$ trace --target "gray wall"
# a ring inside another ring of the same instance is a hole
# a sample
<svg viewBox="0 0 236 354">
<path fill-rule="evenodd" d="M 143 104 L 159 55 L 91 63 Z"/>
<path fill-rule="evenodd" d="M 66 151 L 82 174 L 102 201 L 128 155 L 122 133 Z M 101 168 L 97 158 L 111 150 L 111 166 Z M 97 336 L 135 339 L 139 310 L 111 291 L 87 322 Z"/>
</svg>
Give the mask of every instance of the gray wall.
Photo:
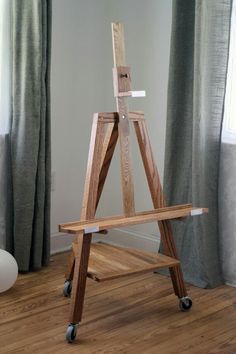
<svg viewBox="0 0 236 354">
<path fill-rule="evenodd" d="M 53 251 L 67 246 L 69 240 L 58 234 L 57 225 L 62 222 L 78 219 L 80 213 L 92 118 L 94 112 L 115 110 L 115 101 L 113 97 L 112 72 L 113 61 L 110 23 L 114 21 L 124 22 L 127 65 L 131 66 L 133 89 L 137 90 L 146 89 L 147 98 L 133 99 L 128 100 L 130 109 L 144 110 L 156 160 L 161 177 L 163 172 L 166 108 L 171 21 L 171 0 L 116 0 L 53 0 L 52 65 L 51 83 L 52 87 L 52 169 L 55 177 L 52 195 L 52 247 Z M 108 179 L 98 212 L 101 215 L 109 215 L 122 212 L 121 206 L 119 161 L 117 153 Z M 136 206 L 136 210 L 144 210 L 152 208 L 144 175 L 136 144 L 134 142 L 133 151 L 134 159 Z M 129 229 L 129 239 L 132 246 L 151 249 L 156 243 L 158 233 L 155 223 L 146 225 L 136 226 Z M 116 243 L 127 244 L 127 237 L 123 230 L 116 230 L 111 233 L 111 240 Z"/>
</svg>

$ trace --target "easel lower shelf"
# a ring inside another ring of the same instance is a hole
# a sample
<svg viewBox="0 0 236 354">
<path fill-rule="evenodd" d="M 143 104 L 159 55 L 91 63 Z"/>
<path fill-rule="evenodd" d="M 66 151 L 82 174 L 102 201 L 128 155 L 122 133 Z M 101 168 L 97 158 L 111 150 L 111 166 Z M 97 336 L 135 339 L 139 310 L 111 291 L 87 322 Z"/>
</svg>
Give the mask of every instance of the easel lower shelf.
<svg viewBox="0 0 236 354">
<path fill-rule="evenodd" d="M 115 279 L 124 276 L 138 274 L 152 271 L 156 269 L 176 266 L 180 263 L 179 260 L 160 254 L 156 254 L 142 251 L 142 250 L 123 248 L 99 242 L 91 245 L 89 263 L 87 276 L 96 281 L 102 281 Z M 73 244 L 74 251 L 76 251 L 76 244 Z"/>
</svg>

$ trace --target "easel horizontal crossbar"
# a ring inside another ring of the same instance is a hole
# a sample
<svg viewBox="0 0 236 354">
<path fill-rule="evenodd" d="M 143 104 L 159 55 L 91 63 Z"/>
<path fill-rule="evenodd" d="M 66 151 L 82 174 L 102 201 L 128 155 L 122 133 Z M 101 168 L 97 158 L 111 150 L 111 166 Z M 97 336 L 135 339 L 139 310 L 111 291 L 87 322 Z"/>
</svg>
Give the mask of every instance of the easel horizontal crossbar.
<svg viewBox="0 0 236 354">
<path fill-rule="evenodd" d="M 130 225 L 141 224 L 156 221 L 175 219 L 189 216 L 198 215 L 208 212 L 208 208 L 193 208 L 190 204 L 180 205 L 169 207 L 164 208 L 156 209 L 149 211 L 137 213 L 132 216 L 112 216 L 114 217 L 96 219 L 84 221 L 80 221 L 72 223 L 62 224 L 59 227 L 59 231 L 75 234 L 82 232 L 86 234 L 87 233 L 94 232 L 90 230 L 96 230 L 96 232 Z M 193 212 L 197 210 L 199 212 Z"/>
<path fill-rule="evenodd" d="M 102 113 L 98 113 L 98 119 L 100 123 L 111 123 L 118 122 L 119 120 L 119 116 L 118 112 L 100 112 Z M 144 113 L 141 111 L 133 111 L 128 113 L 128 119 L 131 121 L 139 121 L 144 120 Z"/>
</svg>

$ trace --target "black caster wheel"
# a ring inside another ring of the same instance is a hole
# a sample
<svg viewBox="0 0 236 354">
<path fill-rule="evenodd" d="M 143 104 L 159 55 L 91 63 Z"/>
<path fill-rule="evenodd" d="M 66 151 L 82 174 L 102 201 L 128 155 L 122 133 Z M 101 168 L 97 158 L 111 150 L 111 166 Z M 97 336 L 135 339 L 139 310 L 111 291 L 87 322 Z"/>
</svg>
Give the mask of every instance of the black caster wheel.
<svg viewBox="0 0 236 354">
<path fill-rule="evenodd" d="M 190 310 L 192 306 L 192 299 L 190 297 L 186 296 L 187 297 L 183 297 L 180 299 L 179 306 L 181 311 L 185 312 Z"/>
<path fill-rule="evenodd" d="M 63 290 L 63 294 L 65 297 L 69 297 L 71 295 L 72 287 L 72 282 L 70 280 L 66 280 L 64 284 Z"/>
<path fill-rule="evenodd" d="M 66 339 L 68 342 L 69 343 L 73 343 L 76 337 L 77 331 L 77 326 L 79 325 L 74 324 L 70 324 L 67 329 L 66 334 Z"/>
</svg>

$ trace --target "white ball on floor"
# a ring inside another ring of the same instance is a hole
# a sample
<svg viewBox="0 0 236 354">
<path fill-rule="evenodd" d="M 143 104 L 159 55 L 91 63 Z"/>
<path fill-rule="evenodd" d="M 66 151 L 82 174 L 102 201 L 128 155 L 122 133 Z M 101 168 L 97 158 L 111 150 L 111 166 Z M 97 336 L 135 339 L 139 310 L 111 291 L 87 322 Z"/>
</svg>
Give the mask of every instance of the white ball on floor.
<svg viewBox="0 0 236 354">
<path fill-rule="evenodd" d="M 11 288 L 14 284 L 17 278 L 18 272 L 18 268 L 17 263 L 15 259 L 11 254 L 4 250 L 0 249 L 0 293 L 5 291 Z"/>
</svg>

